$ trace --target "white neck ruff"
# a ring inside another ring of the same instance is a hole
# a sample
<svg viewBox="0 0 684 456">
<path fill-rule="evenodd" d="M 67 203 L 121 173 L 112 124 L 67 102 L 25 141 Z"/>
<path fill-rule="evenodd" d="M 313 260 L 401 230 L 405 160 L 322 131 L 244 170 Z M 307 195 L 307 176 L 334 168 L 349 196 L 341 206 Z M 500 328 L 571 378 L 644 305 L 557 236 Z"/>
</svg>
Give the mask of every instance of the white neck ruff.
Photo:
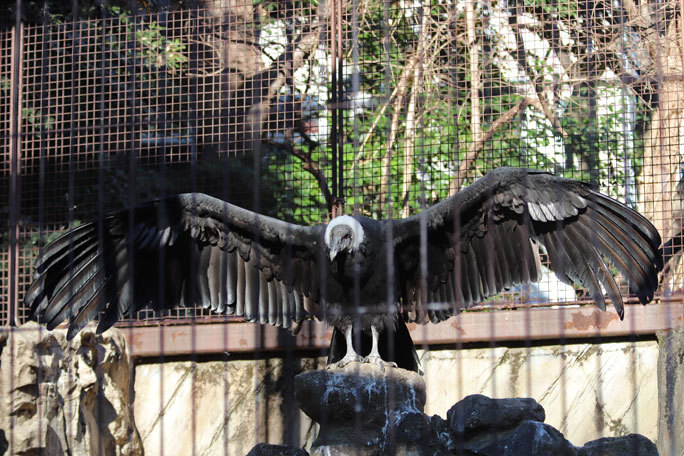
<svg viewBox="0 0 684 456">
<path fill-rule="evenodd" d="M 343 215 L 333 219 L 327 226 L 324 237 L 325 244 L 329 247 L 331 234 L 333 228 L 339 225 L 345 225 L 351 228 L 353 235 L 353 243 L 352 247 L 354 251 L 358 251 L 359 248 L 364 239 L 364 231 L 360 223 L 354 217 L 347 215 Z"/>
</svg>

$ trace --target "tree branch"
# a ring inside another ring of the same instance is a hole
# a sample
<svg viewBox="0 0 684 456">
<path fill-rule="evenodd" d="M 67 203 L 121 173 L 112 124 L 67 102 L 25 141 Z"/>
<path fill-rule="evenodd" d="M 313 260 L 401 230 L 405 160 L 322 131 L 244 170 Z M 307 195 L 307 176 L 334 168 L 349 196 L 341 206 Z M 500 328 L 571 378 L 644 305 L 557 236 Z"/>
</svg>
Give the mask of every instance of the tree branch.
<svg viewBox="0 0 684 456">
<path fill-rule="evenodd" d="M 331 213 L 334 203 L 334 199 L 329 187 L 324 173 L 316 162 L 312 159 L 311 154 L 305 152 L 287 140 L 285 143 L 278 143 L 268 142 L 273 146 L 284 150 L 300 160 L 302 163 L 303 169 L 313 176 L 317 183 L 325 200 L 328 213 Z M 304 133 L 302 131 L 298 131 L 302 137 L 306 141 L 310 148 L 318 147 L 316 143 Z"/>
<path fill-rule="evenodd" d="M 423 64 L 426 42 L 426 36 L 427 22 L 429 15 L 423 11 L 421 21 L 421 30 L 417 47 L 417 57 L 415 66 L 417 70 L 413 72 L 414 74 L 408 108 L 405 133 L 406 137 L 404 147 L 405 151 L 404 158 L 404 163 L 402 175 L 402 205 L 401 216 L 405 218 L 409 216 L 409 193 L 411 180 L 413 173 L 414 149 L 417 126 L 420 122 L 424 111 L 421 110 L 416 116 L 417 98 L 423 78 Z"/>
<path fill-rule="evenodd" d="M 524 98 L 494 121 L 489 129 L 482 135 L 480 140 L 472 143 L 464 159 L 460 162 L 457 175 L 454 180 L 449 192 L 449 196 L 455 194 L 461 187 L 466 179 L 469 170 L 486 143 L 491 140 L 495 133 L 502 127 L 513 120 L 517 114 L 530 105 L 535 103 L 533 98 Z"/>
</svg>

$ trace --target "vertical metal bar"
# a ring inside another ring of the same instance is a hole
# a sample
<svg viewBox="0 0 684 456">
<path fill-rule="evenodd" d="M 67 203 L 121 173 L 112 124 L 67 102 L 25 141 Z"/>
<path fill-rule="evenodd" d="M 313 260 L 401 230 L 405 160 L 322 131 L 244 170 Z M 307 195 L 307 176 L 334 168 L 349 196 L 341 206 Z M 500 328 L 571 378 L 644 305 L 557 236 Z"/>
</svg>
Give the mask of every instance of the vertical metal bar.
<svg viewBox="0 0 684 456">
<path fill-rule="evenodd" d="M 10 177 L 9 200 L 9 268 L 8 301 L 9 305 L 8 324 L 15 327 L 18 323 L 18 258 L 19 254 L 18 239 L 18 222 L 20 207 L 20 184 L 21 132 L 21 97 L 22 85 L 21 76 L 23 44 L 23 26 L 20 13 L 21 7 L 21 0 L 17 0 L 16 9 L 17 7 L 16 20 L 12 30 L 10 101 Z"/>
<path fill-rule="evenodd" d="M 337 88 L 336 86 L 338 104 L 340 104 L 344 98 L 343 48 L 343 16 L 342 1 L 336 1 L 336 11 L 337 19 L 336 23 L 337 45 Z M 338 210 L 342 213 L 342 207 L 344 195 L 343 185 L 344 165 L 344 108 L 340 105 L 337 110 L 338 134 L 337 161 L 338 159 L 337 169 L 338 173 L 336 177 L 337 183 L 337 194 L 339 205 Z"/>
<path fill-rule="evenodd" d="M 199 78 L 190 79 L 188 103 L 189 112 L 188 121 L 190 130 L 194 136 L 190 144 L 190 183 L 191 191 L 196 192 L 198 183 L 197 171 L 198 149 L 196 134 L 198 130 L 198 92 Z M 198 443 L 197 432 L 197 412 L 194 406 L 197 402 L 196 384 L 197 380 L 197 357 L 196 310 L 192 309 L 191 318 L 191 396 L 193 405 L 191 409 L 192 455 L 196 456 Z M 259 196 L 261 136 L 262 125 L 261 116 L 257 116 L 260 122 L 257 127 L 253 123 L 250 128 L 251 134 L 251 143 L 255 149 L 253 151 L 255 168 L 254 172 L 255 186 L 253 190 L 255 210 L 258 210 Z M 200 42 L 200 30 L 202 15 L 198 1 L 192 1 L 193 17 L 191 21 L 192 27 L 191 35 L 195 42 Z M 191 277 L 189 281 L 190 289 L 197 290 L 198 275 L 197 271 L 198 265 L 197 259 L 193 257 L 196 253 L 192 252 L 190 256 L 192 263 L 190 270 Z M 197 46 L 192 46 L 190 53 L 190 61 L 199 63 L 199 50 Z M 195 307 L 198 302 L 198 297 L 194 290 L 191 305 Z M 192 213 L 196 212 L 196 204 L 193 204 Z"/>
<path fill-rule="evenodd" d="M 667 151 L 666 136 L 668 134 L 666 124 L 667 116 L 665 100 L 667 94 L 663 94 L 665 82 L 664 66 L 668 56 L 663 52 L 668 50 L 662 43 L 665 38 L 665 28 L 662 17 L 662 0 L 655 0 L 655 28 L 655 35 L 660 42 L 656 47 L 655 66 L 657 89 L 657 103 L 656 116 L 650 121 L 657 122 L 657 152 L 661 158 L 651 164 L 654 168 L 650 170 L 654 184 L 652 189 L 654 193 L 651 197 L 653 202 L 653 217 L 658 219 L 662 222 L 661 235 L 666 239 L 673 234 L 671 220 L 667 220 L 671 214 L 662 204 L 658 209 L 657 199 L 663 198 L 655 194 L 661 192 L 665 196 L 667 186 L 665 180 L 669 173 L 662 157 L 663 151 Z M 667 419 L 666 432 L 671 446 L 675 443 L 675 436 L 674 415 L 670 414 Z M 668 391 L 664 406 L 668 410 L 673 410 L 675 406 L 674 399 L 674 394 Z M 665 327 L 672 328 L 672 315 L 667 307 L 664 315 Z M 666 344 L 662 349 L 666 351 L 666 359 L 671 359 L 674 350 L 670 344 Z M 670 454 L 674 454 L 675 449 L 670 446 Z M 671 382 L 666 382 L 666 388 L 671 386 Z M 652 150 L 656 145 L 651 145 Z"/>
<path fill-rule="evenodd" d="M 97 119 L 98 126 L 92 130 L 93 137 L 97 136 L 97 208 L 97 230 L 98 248 L 100 252 L 104 251 L 104 202 L 104 177 L 105 157 L 104 146 L 105 136 L 104 131 L 105 101 L 106 48 L 105 44 L 106 16 L 106 8 L 102 8 L 101 19 L 97 20 L 100 24 L 100 33 L 93 33 L 99 43 L 99 62 L 95 59 L 95 55 L 89 57 L 99 68 L 100 76 L 92 82 L 97 85 L 98 91 L 97 95 L 93 94 L 92 102 L 93 118 Z M 104 417 L 104 405 L 105 397 L 103 389 L 103 377 L 102 366 L 98 365 L 97 371 L 98 383 L 98 390 L 96 406 L 97 417 Z M 98 434 L 97 443 L 97 454 L 104 454 L 103 438 Z"/>
<path fill-rule="evenodd" d="M 338 169 L 338 125 L 337 118 L 339 111 L 339 103 L 337 89 L 337 74 L 336 70 L 337 54 L 336 14 L 337 10 L 336 6 L 337 0 L 331 0 L 330 13 L 329 38 L 331 59 L 330 67 L 331 71 L 331 100 L 333 108 L 332 113 L 331 146 L 332 184 L 332 192 L 333 202 L 339 196 L 338 181 L 337 177 Z M 333 217 L 336 215 L 334 207 L 333 209 Z"/>
<path fill-rule="evenodd" d="M 137 6 L 136 0 L 129 0 L 127 4 L 130 16 L 128 24 L 124 24 L 124 30 L 130 26 L 132 31 L 125 33 L 125 43 L 127 51 L 130 52 L 130 59 L 125 63 L 131 70 L 123 69 L 128 84 L 127 105 L 130 117 L 125 130 L 128 134 L 129 149 L 128 166 L 128 192 L 127 196 L 128 212 L 128 232 L 132 233 L 136 223 L 134 207 L 135 203 L 136 184 L 135 175 L 138 152 L 136 148 L 136 132 L 137 128 L 136 115 L 136 79 L 138 75 L 136 65 L 137 57 L 137 34 L 135 29 L 138 25 Z M 128 310 L 129 317 L 133 317 L 135 313 L 135 278 L 136 274 L 135 249 L 132 238 L 128 236 L 126 248 L 129 267 L 128 274 L 128 281 L 130 285 L 127 290 L 130 306 Z M 129 397 L 134 397 L 134 383 L 133 379 L 134 369 L 129 372 Z M 129 422 L 134 422 L 135 411 L 133 402 L 129 408 Z M 133 443 L 133 434 L 134 430 L 132 426 L 128 433 L 128 441 Z"/>
<path fill-rule="evenodd" d="M 684 0 L 679 0 L 680 12 L 679 24 L 680 28 L 680 45 L 682 72 L 684 72 Z"/>
<path fill-rule="evenodd" d="M 47 123 L 49 118 L 48 113 L 50 104 L 49 99 L 48 75 L 49 61 L 51 50 L 45 43 L 49 42 L 49 35 L 50 31 L 47 11 L 43 10 L 41 21 L 41 54 L 40 88 L 42 95 L 39 102 L 41 119 L 40 124 L 40 141 L 38 197 L 38 233 L 41 246 L 45 238 L 45 190 L 47 151 Z M 45 414 L 42 395 L 38 395 L 38 428 L 42 429 L 44 425 Z M 38 367 L 36 375 L 36 384 L 45 382 L 43 358 L 38 356 Z M 41 449 L 45 443 L 43 434 L 39 432 L 38 445 Z M 38 330 L 38 337 L 42 340 L 44 327 L 40 326 Z M 38 42 L 37 38 L 33 38 L 33 43 Z"/>
<path fill-rule="evenodd" d="M 77 145 L 79 140 L 77 136 L 79 113 L 76 108 L 78 106 L 76 93 L 77 89 L 78 73 L 77 69 L 80 61 L 80 29 L 78 0 L 72 0 L 72 18 L 70 25 L 65 27 L 64 44 L 67 44 L 69 26 L 72 33 L 70 41 L 71 49 L 65 49 L 65 63 L 71 63 L 71 72 L 68 79 L 64 85 L 65 99 L 69 92 L 69 112 L 68 116 L 69 134 L 68 141 L 64 141 L 68 146 L 68 151 L 64 151 L 68 158 L 67 227 L 74 227 L 74 219 L 76 176 Z M 72 448 L 76 435 L 72 418 L 78 413 L 77 404 L 69 403 L 64 406 L 67 419 L 66 432 L 68 445 Z M 75 252 L 73 246 L 73 241 L 70 237 L 68 258 L 69 270 L 69 299 L 73 298 L 76 290 L 73 278 L 75 274 Z M 74 364 L 70 362 L 67 371 L 67 381 L 71 389 L 77 384 L 77 375 Z M 67 318 L 72 318 L 74 309 L 69 308 Z"/>
<path fill-rule="evenodd" d="M 384 81 L 385 86 L 389 90 L 385 90 L 385 98 L 383 101 L 387 107 L 385 115 L 387 119 L 392 119 L 394 112 L 394 107 L 392 103 L 392 91 L 389 89 L 392 85 L 391 49 L 392 47 L 390 25 L 390 10 L 391 4 L 390 0 L 382 0 L 382 20 L 383 48 L 382 55 L 383 59 Z M 386 196 L 389 204 L 391 204 L 391 191 L 386 195 L 380 195 L 380 212 L 385 209 L 381 198 Z M 391 122 L 385 122 L 385 134 L 388 139 L 391 135 Z M 382 185 L 379 192 L 382 193 Z M 388 154 L 390 151 L 386 151 Z"/>
<path fill-rule="evenodd" d="M 360 96 L 359 53 L 359 27 L 358 0 L 352 0 L 352 59 L 353 65 L 352 69 L 351 92 L 349 98 L 353 122 L 352 126 L 353 132 L 353 150 L 358 151 L 360 146 L 359 139 L 360 127 L 359 116 L 356 115 L 357 101 L 363 101 L 358 97 Z M 360 195 L 360 189 L 358 183 L 360 179 L 360 173 L 357 166 L 352 166 L 353 174 L 352 178 L 354 206 L 352 211 L 355 213 L 359 212 L 360 206 L 358 199 Z"/>
<path fill-rule="evenodd" d="M 8 321 L 10 328 L 8 347 L 10 355 L 10 382 L 9 389 L 10 393 L 9 402 L 11 407 L 14 400 L 14 352 L 15 348 L 13 326 L 17 325 L 17 300 L 18 278 L 17 262 L 18 248 L 17 238 L 18 232 L 19 190 L 19 175 L 21 116 L 21 67 L 23 32 L 23 26 L 21 22 L 21 0 L 16 0 L 15 23 L 12 33 L 11 65 L 12 69 L 10 87 L 11 92 L 10 113 L 10 155 L 9 224 L 9 283 L 8 290 L 9 298 Z M 14 454 L 14 415 L 10 414 L 8 435 L 9 445 L 9 454 Z"/>
</svg>

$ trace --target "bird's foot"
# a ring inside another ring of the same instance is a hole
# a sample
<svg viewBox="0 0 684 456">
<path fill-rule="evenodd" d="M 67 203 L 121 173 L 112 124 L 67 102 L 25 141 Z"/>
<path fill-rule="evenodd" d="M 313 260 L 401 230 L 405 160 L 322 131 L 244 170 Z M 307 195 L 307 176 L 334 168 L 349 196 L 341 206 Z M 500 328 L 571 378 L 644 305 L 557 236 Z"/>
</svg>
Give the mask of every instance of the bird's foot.
<svg viewBox="0 0 684 456">
<path fill-rule="evenodd" d="M 355 353 L 347 353 L 342 359 L 334 363 L 328 364 L 325 368 L 329 370 L 332 369 L 339 369 L 343 368 L 348 364 L 354 362 L 363 362 L 364 358 L 359 355 Z"/>
<path fill-rule="evenodd" d="M 383 360 L 380 356 L 376 355 L 369 355 L 363 359 L 363 363 L 369 363 L 374 364 L 378 366 L 383 373 L 386 367 L 390 367 L 394 368 L 398 367 L 396 363 Z"/>
</svg>

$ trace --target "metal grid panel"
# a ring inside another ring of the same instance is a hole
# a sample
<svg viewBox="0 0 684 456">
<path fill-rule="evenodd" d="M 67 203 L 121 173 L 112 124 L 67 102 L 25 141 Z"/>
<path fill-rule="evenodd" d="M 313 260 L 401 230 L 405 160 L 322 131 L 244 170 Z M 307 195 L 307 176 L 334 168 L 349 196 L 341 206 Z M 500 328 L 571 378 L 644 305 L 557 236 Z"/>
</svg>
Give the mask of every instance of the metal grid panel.
<svg viewBox="0 0 684 456">
<path fill-rule="evenodd" d="M 545 12 L 530 4 L 487 3 L 481 4 L 430 2 L 429 7 L 417 1 L 412 7 L 388 8 L 378 3 L 362 3 L 359 15 L 358 65 L 360 69 L 358 96 L 370 101 L 372 121 L 352 118 L 358 131 L 345 166 L 353 173 L 355 203 L 361 211 L 379 217 L 404 216 L 437 201 L 491 169 L 505 165 L 547 169 L 568 177 L 594 182 L 604 192 L 644 212 L 660 228 L 665 240 L 678 236 L 669 223 L 675 209 L 669 206 L 668 199 L 678 200 L 673 186 L 678 182 L 678 135 L 653 142 L 653 123 L 674 109 L 657 100 L 679 98 L 674 87 L 664 82 L 678 79 L 679 70 L 628 53 L 636 46 L 655 45 L 635 38 L 642 12 L 622 11 L 623 18 L 607 3 L 585 12 L 576 3 L 559 4 Z M 527 306 L 538 300 L 572 303 L 585 300 L 582 292 L 563 285 L 547 273 L 540 286 L 492 299 L 503 305 Z M 658 44 L 677 45 L 677 35 L 667 35 Z M 654 179 L 664 192 L 654 191 Z M 661 168 L 648 165 L 655 158 Z M 647 19 L 657 22 L 658 14 Z M 650 118 L 657 119 L 647 127 Z"/>
<path fill-rule="evenodd" d="M 0 36 L 0 93 L 2 93 L 0 101 L 0 193 L 3 202 L 0 211 L 0 219 L 9 220 L 9 180 L 11 169 L 11 146 L 10 123 L 11 110 L 12 48 L 12 31 L 1 31 Z M 10 281 L 13 277 L 10 272 L 9 235 L 9 222 L 0 231 L 0 324 L 7 326 L 10 322 Z"/>
<path fill-rule="evenodd" d="M 507 165 L 549 169 L 562 175 L 594 181 L 602 190 L 643 211 L 672 243 L 673 251 L 679 247 L 679 130 L 674 126 L 679 108 L 680 68 L 667 63 L 668 44 L 677 38 L 664 32 L 657 44 L 640 40 L 640 19 L 658 25 L 658 13 L 647 18 L 628 10 L 619 18 L 608 3 L 587 12 L 572 2 L 557 5 L 553 15 L 528 4 L 434 2 L 390 5 L 380 2 L 353 2 L 334 12 L 303 3 L 236 4 L 226 9 L 183 9 L 171 12 L 132 15 L 111 11 L 99 18 L 26 27 L 22 54 L 21 235 L 19 251 L 20 297 L 28 283 L 29 264 L 41 244 L 69 226 L 136 202 L 183 191 L 203 191 L 284 219 L 310 224 L 326 220 L 336 189 L 350 210 L 379 218 L 406 216 L 444 198 L 494 167 Z M 490 300 L 479 308 L 540 307 L 562 302 L 575 305 L 586 301 L 582 292 L 563 285 L 547 273 L 540 287 L 523 287 Z M 184 321 L 210 316 L 203 309 L 182 309 L 163 318 Z M 330 152 L 341 143 L 341 184 L 333 178 L 337 164 Z M 671 285 L 660 293 L 669 293 L 682 285 L 677 258 Z M 9 37 L 3 52 L 3 70 L 9 75 Z M 649 46 L 665 49 L 649 61 L 643 53 Z M 159 320 L 150 310 L 137 315 L 150 324 Z"/>
<path fill-rule="evenodd" d="M 2 159 L 0 162 L 0 176 L 6 179 L 10 172 L 9 165 L 9 139 L 10 108 L 11 70 L 12 33 L 8 31 L 2 31 L 0 34 L 0 89 L 2 93 L 0 100 L 0 120 L 2 127 L 0 137 L 2 140 Z"/>
<path fill-rule="evenodd" d="M 540 286 L 520 287 L 488 300 L 468 313 L 438 325 L 410 328 L 417 344 L 491 343 L 559 339 L 564 353 L 566 337 L 639 336 L 682 324 L 681 288 L 683 284 L 681 183 L 682 45 L 676 27 L 667 28 L 677 3 L 661 2 L 645 10 L 619 9 L 614 2 L 594 2 L 591 10 L 575 1 L 548 2 L 526 1 L 470 3 L 441 1 L 255 2 L 238 0 L 223 9 L 188 9 L 132 15 L 113 10 L 97 12 L 94 17 L 24 27 L 21 82 L 11 80 L 11 33 L 0 32 L 0 84 L 21 87 L 21 135 L 18 216 L 8 228 L 17 232 L 18 246 L 11 252 L 5 229 L 0 232 L 0 325 L 10 323 L 9 280 L 18 288 L 16 319 L 21 323 L 29 318 L 20 301 L 30 282 L 31 264 L 43 245 L 71 226 L 140 201 L 184 191 L 204 191 L 257 211 L 308 225 L 327 220 L 336 195 L 345 198 L 346 210 L 384 219 L 416 213 L 499 165 L 526 166 L 594 182 L 604 191 L 644 213 L 661 230 L 669 263 L 655 304 L 628 307 L 624 323 L 614 313 L 597 312 L 583 291 L 565 285 L 546 273 Z M 273 326 L 209 324 L 196 333 L 196 324 L 234 321 L 194 307 L 158 314 L 146 309 L 120 326 L 186 324 L 169 330 L 154 327 L 126 331 L 134 356 L 195 356 L 235 351 L 325 349 L 330 339 L 321 325 L 310 324 L 298 337 L 286 339 Z M 10 96 L 0 98 L 0 179 L 4 190 L 10 174 Z M 643 367 L 632 357 L 632 394 L 637 395 L 636 370 Z M 191 409 L 193 449 L 199 412 Z M 566 413 L 566 383 L 561 383 L 561 412 Z M 18 270 L 8 271 L 12 254 Z M 607 378 L 597 365 L 599 384 Z M 223 432 L 223 443 L 228 453 L 228 432 Z M 464 380 L 460 366 L 453 378 Z"/>
<path fill-rule="evenodd" d="M 257 29 L 251 4 L 227 12 L 194 10 L 131 17 L 123 14 L 110 18 L 27 27 L 23 59 L 24 119 L 21 171 L 22 217 L 29 227 L 23 244 L 38 245 L 55 238 L 55 233 L 114 209 L 167 194 L 195 190 L 219 195 L 245 206 L 255 206 L 274 215 L 319 221 L 324 213 L 315 197 L 298 195 L 315 180 L 300 167 L 293 169 L 291 156 L 283 151 L 290 143 L 294 124 L 305 100 L 293 94 L 281 76 L 288 61 L 254 52 Z M 259 160 L 253 159 L 250 126 L 245 105 L 277 86 L 281 87 L 263 126 Z M 307 87 L 325 83 L 318 70 L 302 62 L 299 70 L 308 72 Z M 275 52 L 281 52 L 289 45 L 282 35 L 263 41 Z M 182 309 L 166 317 L 183 319 L 207 312 Z M 29 262 L 38 250 L 33 248 L 22 260 L 21 276 L 30 274 Z M 314 17 L 299 17 L 295 30 L 307 30 Z M 152 312 L 142 311 L 141 318 L 153 318 Z M 312 200 L 295 206 L 293 200 Z M 254 192 L 265 195 L 255 199 Z"/>
</svg>

